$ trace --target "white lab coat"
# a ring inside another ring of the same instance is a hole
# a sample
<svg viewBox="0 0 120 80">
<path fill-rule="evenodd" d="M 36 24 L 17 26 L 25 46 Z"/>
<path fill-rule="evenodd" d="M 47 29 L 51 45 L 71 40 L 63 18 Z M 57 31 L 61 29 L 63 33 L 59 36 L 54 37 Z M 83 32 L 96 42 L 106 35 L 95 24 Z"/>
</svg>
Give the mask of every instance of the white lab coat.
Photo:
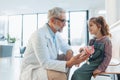
<svg viewBox="0 0 120 80">
<path fill-rule="evenodd" d="M 57 58 L 57 54 L 58 54 L 55 48 L 52 37 L 51 36 L 48 29 L 48 25 L 46 23 L 45 26 L 33 33 L 28 42 L 28 45 L 27 45 L 24 57 L 22 64 L 20 75 L 20 80 L 48 80 L 47 73 L 47 69 L 58 71 L 64 72 L 68 71 L 66 69 L 66 61 L 62 61 L 56 60 Z M 59 49 L 63 51 L 65 54 L 67 50 L 70 49 L 69 45 L 63 40 L 62 39 L 58 34 L 57 32 L 56 34 L 57 36 L 56 41 L 57 45 L 57 49 Z"/>
</svg>

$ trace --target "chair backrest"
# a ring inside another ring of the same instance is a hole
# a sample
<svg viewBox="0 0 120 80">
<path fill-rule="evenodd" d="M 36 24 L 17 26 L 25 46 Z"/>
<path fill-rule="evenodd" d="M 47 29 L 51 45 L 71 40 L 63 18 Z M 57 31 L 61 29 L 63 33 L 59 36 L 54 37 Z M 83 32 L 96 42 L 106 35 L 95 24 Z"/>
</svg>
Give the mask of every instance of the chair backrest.
<svg viewBox="0 0 120 80">
<path fill-rule="evenodd" d="M 21 48 L 20 46 L 20 54 L 24 54 L 24 53 L 26 49 L 25 45 L 24 47 L 23 45 Z"/>
</svg>

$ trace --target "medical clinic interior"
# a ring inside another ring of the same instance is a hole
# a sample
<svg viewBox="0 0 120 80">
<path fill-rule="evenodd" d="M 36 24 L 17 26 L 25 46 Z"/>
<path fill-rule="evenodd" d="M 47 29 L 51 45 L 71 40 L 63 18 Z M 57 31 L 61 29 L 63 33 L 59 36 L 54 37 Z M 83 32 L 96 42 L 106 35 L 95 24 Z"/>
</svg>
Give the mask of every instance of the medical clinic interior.
<svg viewBox="0 0 120 80">
<path fill-rule="evenodd" d="M 21 67 L 22 61 L 24 57 L 24 53 L 27 47 L 28 40 L 32 33 L 40 28 L 46 23 L 48 22 L 47 18 L 47 14 L 48 10 L 54 7 L 60 7 L 66 10 L 66 24 L 62 32 L 60 33 L 62 37 L 71 47 L 75 54 L 78 53 L 80 47 L 82 47 L 88 45 L 89 40 L 93 37 L 89 32 L 88 27 L 88 21 L 91 17 L 102 16 L 103 16 L 108 24 L 110 29 L 110 33 L 112 34 L 111 43 L 112 41 L 112 58 L 109 65 L 104 73 L 102 73 L 98 75 L 94 78 L 93 76 L 90 80 L 120 80 L 120 29 L 120 0 L 0 0 L 0 80 L 19 80 L 19 78 Z M 74 66 L 70 69 L 69 73 L 68 80 L 71 80 L 71 77 L 73 73 L 78 67 Z"/>
</svg>

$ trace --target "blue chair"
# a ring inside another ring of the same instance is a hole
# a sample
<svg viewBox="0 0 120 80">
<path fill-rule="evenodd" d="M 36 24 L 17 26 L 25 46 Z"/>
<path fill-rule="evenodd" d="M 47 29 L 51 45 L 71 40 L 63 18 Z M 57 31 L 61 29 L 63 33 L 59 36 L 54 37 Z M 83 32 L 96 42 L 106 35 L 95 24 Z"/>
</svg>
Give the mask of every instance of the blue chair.
<svg viewBox="0 0 120 80">
<path fill-rule="evenodd" d="M 21 46 L 20 49 L 21 58 L 22 58 L 24 53 L 26 49 L 26 47 L 25 46 Z"/>
</svg>

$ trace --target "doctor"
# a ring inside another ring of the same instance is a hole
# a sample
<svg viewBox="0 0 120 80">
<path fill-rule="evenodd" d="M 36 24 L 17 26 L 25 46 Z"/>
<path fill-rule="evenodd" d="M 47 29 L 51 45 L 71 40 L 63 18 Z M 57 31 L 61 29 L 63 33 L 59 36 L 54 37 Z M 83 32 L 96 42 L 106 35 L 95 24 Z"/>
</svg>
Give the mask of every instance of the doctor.
<svg viewBox="0 0 120 80">
<path fill-rule="evenodd" d="M 82 54 L 79 54 L 75 56 L 73 56 L 73 52 L 68 44 L 60 37 L 59 32 L 61 32 L 66 24 L 66 19 L 65 10 L 61 9 L 63 8 L 56 7 L 48 11 L 48 23 L 47 23 L 41 28 L 34 32 L 31 36 L 28 42 L 28 45 L 27 45 L 23 61 L 22 60 L 22 64 L 20 76 L 20 80 L 67 80 L 67 76 L 68 68 L 71 68 L 72 66 L 80 63 L 87 59 L 89 56 L 90 55 L 86 55 L 82 57 L 78 57 Z M 65 54 L 59 54 L 59 50 L 60 50 Z"/>
</svg>

